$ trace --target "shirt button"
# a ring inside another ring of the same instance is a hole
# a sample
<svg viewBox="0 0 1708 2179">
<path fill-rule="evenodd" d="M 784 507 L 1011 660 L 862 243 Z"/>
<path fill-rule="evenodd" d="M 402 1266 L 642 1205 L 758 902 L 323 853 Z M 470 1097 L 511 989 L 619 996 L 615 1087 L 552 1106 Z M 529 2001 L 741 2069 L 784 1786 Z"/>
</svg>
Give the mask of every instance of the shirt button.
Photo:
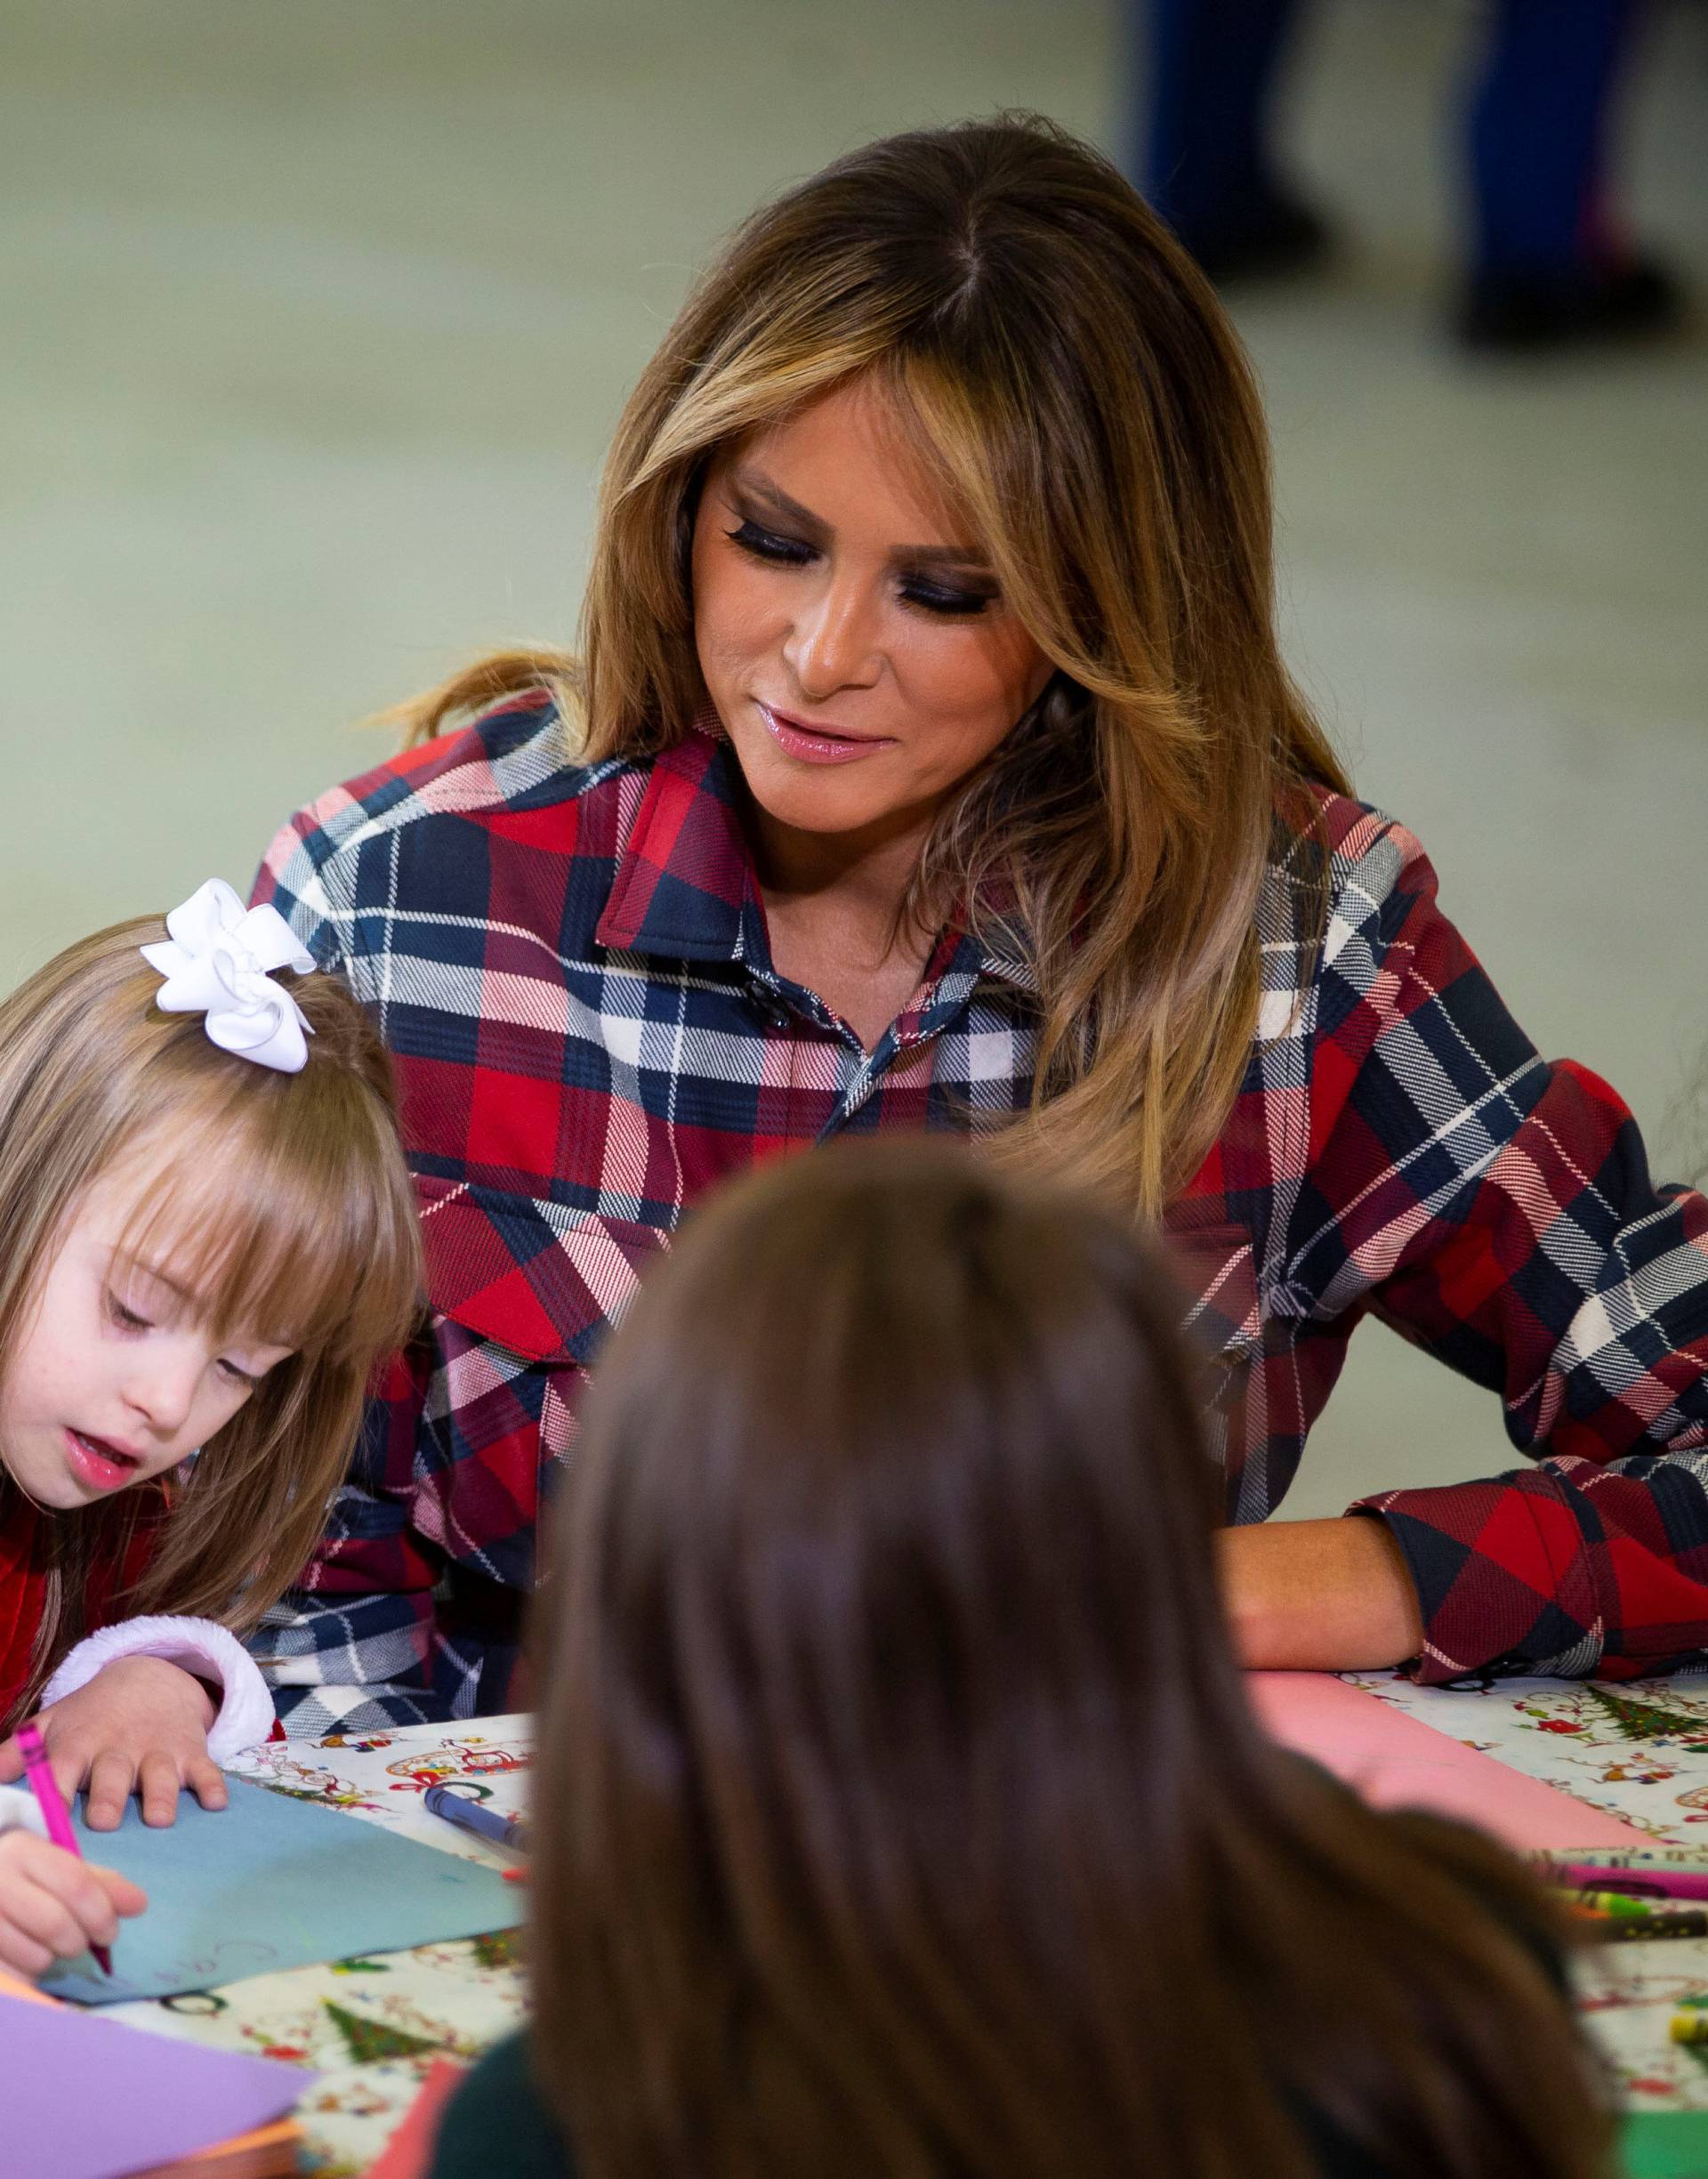
<svg viewBox="0 0 1708 2179">
<path fill-rule="evenodd" d="M 791 1012 L 768 987 L 758 983 L 748 986 L 746 1002 L 750 1011 L 765 1027 L 780 1031 L 790 1024 Z"/>
</svg>

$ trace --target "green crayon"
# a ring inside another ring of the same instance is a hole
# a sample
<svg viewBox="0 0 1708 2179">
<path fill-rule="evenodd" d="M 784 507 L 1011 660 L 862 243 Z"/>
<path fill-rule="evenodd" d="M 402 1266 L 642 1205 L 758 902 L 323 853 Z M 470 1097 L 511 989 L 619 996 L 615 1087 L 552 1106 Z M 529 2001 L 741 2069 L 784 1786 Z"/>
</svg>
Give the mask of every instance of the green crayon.
<svg viewBox="0 0 1708 2179">
<path fill-rule="evenodd" d="M 1599 1913 L 1623 1918 L 1648 1918 L 1657 1910 L 1665 1911 L 1665 1903 L 1656 1896 L 1640 1897 L 1619 1892 L 1585 1892 L 1575 1895 L 1575 1903 Z"/>
</svg>

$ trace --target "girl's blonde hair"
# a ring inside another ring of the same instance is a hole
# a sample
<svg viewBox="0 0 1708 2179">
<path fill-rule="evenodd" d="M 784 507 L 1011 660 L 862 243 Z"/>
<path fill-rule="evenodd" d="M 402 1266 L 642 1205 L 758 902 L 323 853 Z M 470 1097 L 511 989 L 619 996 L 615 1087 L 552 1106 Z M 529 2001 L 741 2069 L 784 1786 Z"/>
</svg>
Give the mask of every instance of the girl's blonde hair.
<svg viewBox="0 0 1708 2179">
<path fill-rule="evenodd" d="M 113 1600 L 125 1611 L 214 1615 L 241 1631 L 253 1626 L 307 1562 L 356 1441 L 364 1396 L 375 1362 L 408 1336 L 422 1287 L 419 1237 L 387 1054 L 354 996 L 329 974 L 280 975 L 311 1025 L 305 1069 L 287 1076 L 221 1050 L 207 1038 L 201 1015 L 165 1014 L 153 1004 L 161 981 L 137 949 L 167 936 L 159 917 L 117 924 L 63 951 L 0 1004 L 0 1373 L 28 1322 L 52 1253 L 90 1184 L 134 1158 L 141 1196 L 123 1250 L 163 1263 L 205 1303 L 215 1338 L 251 1335 L 293 1346 L 238 1413 L 168 1485 L 169 1509 L 132 1590 Z M 15 1717 L 26 1715 L 53 1667 L 85 1631 L 91 1571 L 127 1563 L 142 1522 L 159 1513 L 159 1494 L 139 1486 L 85 1508 L 44 1518 L 49 1600 Z M 17 1487 L 0 1467 L 0 1505 Z"/>
<path fill-rule="evenodd" d="M 1039 700 L 940 813 L 910 907 L 927 914 L 1019 909 L 1034 950 L 1043 1007 L 1031 1114 L 1004 1153 L 1053 1163 L 1151 1215 L 1200 1163 L 1220 1129 L 1248 1057 L 1260 988 L 1254 906 L 1277 818 L 1309 823 L 1309 781 L 1345 791 L 1341 768 L 1284 669 L 1274 633 L 1269 450 L 1259 395 L 1238 340 L 1205 278 L 1111 163 L 1050 122 L 1019 117 L 896 136 L 850 154 L 753 216 L 690 297 L 627 403 L 607 463 L 579 656 L 539 650 L 496 654 L 393 714 L 415 737 L 531 684 L 552 688 L 586 760 L 642 756 L 681 739 L 705 699 L 694 642 L 688 544 L 707 467 L 736 442 L 852 379 L 874 381 L 912 427 L 928 466 L 987 550 L 1007 601 L 1057 670 Z"/>
</svg>

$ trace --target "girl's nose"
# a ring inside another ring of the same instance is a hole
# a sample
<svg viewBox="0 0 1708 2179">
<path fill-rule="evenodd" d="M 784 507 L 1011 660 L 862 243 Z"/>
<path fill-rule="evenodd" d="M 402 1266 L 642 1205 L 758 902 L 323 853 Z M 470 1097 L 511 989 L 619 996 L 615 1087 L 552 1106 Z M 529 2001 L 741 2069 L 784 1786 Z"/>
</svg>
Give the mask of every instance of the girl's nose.
<svg viewBox="0 0 1708 2179">
<path fill-rule="evenodd" d="M 156 1434 L 168 1438 L 181 1431 L 188 1421 L 205 1364 L 200 1354 L 169 1351 L 163 1342 L 157 1352 L 137 1360 L 126 1388 L 127 1401 Z"/>
<path fill-rule="evenodd" d="M 871 686 L 882 666 L 873 625 L 874 604 L 858 584 L 832 580 L 798 613 L 784 647 L 785 661 L 804 701 L 822 701 L 844 688 Z"/>
</svg>

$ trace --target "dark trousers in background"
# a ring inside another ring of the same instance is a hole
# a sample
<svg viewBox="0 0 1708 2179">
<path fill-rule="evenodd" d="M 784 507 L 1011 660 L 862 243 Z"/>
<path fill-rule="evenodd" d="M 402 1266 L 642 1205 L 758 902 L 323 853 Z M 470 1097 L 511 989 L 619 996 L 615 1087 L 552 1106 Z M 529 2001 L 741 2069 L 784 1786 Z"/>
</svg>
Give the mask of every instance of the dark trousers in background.
<svg viewBox="0 0 1708 2179">
<path fill-rule="evenodd" d="M 1469 270 L 1559 272 L 1596 267 L 1609 252 L 1600 191 L 1607 113 L 1638 11 L 1636 0 L 1495 0 L 1486 10 L 1486 44 L 1467 98 L 1462 131 L 1472 219 Z M 1138 49 L 1135 79 L 1144 83 L 1143 140 L 1132 168 L 1147 197 L 1190 246 L 1211 246 L 1238 235 L 1288 194 L 1276 174 L 1270 140 L 1277 80 L 1299 0 L 1129 0 L 1129 21 Z"/>
</svg>

